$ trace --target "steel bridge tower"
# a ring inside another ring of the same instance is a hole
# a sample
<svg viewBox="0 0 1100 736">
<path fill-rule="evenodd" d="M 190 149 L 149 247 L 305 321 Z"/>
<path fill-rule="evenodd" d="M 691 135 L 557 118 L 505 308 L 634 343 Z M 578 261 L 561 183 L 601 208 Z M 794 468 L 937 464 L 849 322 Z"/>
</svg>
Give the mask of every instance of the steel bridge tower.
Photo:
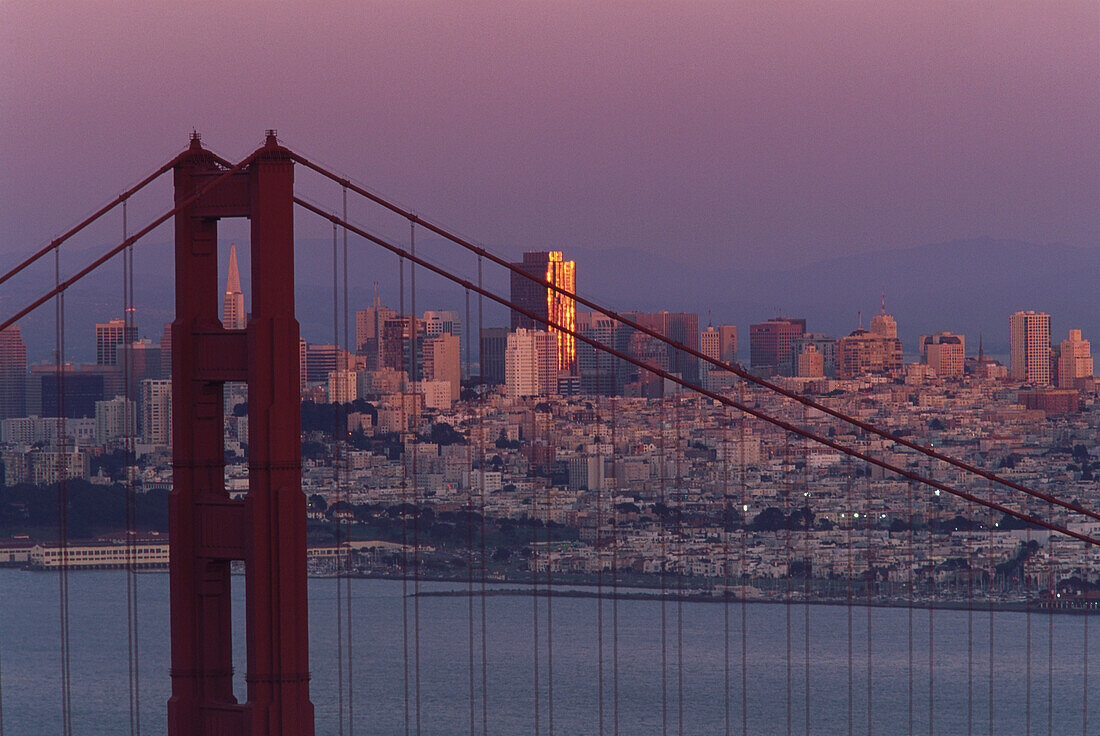
<svg viewBox="0 0 1100 736">
<path fill-rule="evenodd" d="M 313 707 L 309 699 L 309 678 L 304 497 L 301 490 L 299 328 L 295 317 L 293 225 L 293 160 L 269 130 L 265 143 L 240 170 L 229 175 L 175 215 L 176 316 L 172 326 L 173 489 L 170 500 L 171 697 L 168 704 L 169 736 L 297 736 L 314 734 Z M 224 329 L 219 319 L 217 236 L 218 219 L 241 216 L 251 220 L 252 313 L 246 329 Z M 245 500 L 229 500 L 224 479 L 223 386 L 228 380 L 248 383 L 249 491 Z M 233 693 L 230 570 L 232 560 L 243 560 L 246 571 L 247 702 L 238 704 Z M 227 171 L 193 134 L 190 147 L 173 168 L 177 206 Z"/>
</svg>

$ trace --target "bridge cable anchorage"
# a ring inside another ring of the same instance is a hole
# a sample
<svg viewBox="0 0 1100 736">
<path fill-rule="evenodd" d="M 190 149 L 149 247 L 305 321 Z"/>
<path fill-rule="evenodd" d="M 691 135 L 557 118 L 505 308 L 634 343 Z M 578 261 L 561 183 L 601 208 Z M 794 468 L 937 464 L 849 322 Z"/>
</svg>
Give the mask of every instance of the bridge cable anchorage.
<svg viewBox="0 0 1100 736">
<path fill-rule="evenodd" d="M 1027 487 L 978 467 L 907 439 L 759 377 L 735 365 L 725 363 L 627 318 L 621 314 L 549 281 L 529 273 L 488 250 L 469 241 L 335 174 L 297 153 L 289 151 L 293 160 L 329 179 L 347 187 L 353 192 L 419 225 L 425 229 L 487 259 L 521 277 L 615 320 L 627 327 L 651 337 L 725 372 L 731 373 L 762 388 L 834 417 L 859 429 L 1012 489 L 1041 499 L 1100 521 L 1100 513 Z"/>
<path fill-rule="evenodd" d="M 193 194 L 157 218 L 66 280 L 62 281 L 59 277 L 55 280 L 55 287 L 10 317 L 0 324 L 1 332 L 37 308 L 65 291 L 80 280 L 138 241 L 147 234 L 188 207 L 229 177 L 245 168 L 254 158 L 256 154 L 251 154 L 239 163 L 215 177 Z M 59 251 L 55 247 L 53 251 L 56 257 Z M 55 263 L 55 272 L 59 272 Z"/>
<path fill-rule="evenodd" d="M 112 210 L 120 204 L 124 205 L 129 199 L 155 180 L 172 169 L 178 162 L 183 153 L 181 153 L 144 178 L 137 184 L 123 192 L 113 200 L 94 212 L 82 221 L 5 273 L 0 278 L 1 285 L 61 246 L 65 242 Z"/>
<path fill-rule="evenodd" d="M 348 222 L 348 231 L 405 258 L 453 282 L 480 292 L 483 296 L 530 318 L 535 321 L 561 331 L 575 339 L 669 381 L 723 404 L 747 413 L 756 418 L 852 457 L 968 501 L 1093 545 L 1100 545 L 1100 540 L 1017 511 L 1001 504 L 983 499 L 942 482 L 936 481 L 813 432 L 700 386 L 660 368 L 649 365 L 638 359 L 540 315 L 425 260 L 413 257 L 405 250 Z M 325 219 L 344 224 L 338 217 L 299 197 L 295 197 L 293 202 Z M 1092 516 L 1097 514 L 1081 509 L 1079 513 Z M 1060 499 L 1054 499 L 1055 504 L 1066 506 Z"/>
</svg>

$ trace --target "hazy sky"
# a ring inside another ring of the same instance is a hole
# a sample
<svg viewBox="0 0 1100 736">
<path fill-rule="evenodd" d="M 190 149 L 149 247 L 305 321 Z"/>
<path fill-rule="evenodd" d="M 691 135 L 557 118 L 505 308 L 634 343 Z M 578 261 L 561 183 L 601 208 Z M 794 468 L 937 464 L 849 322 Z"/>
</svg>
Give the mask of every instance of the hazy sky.
<svg viewBox="0 0 1100 736">
<path fill-rule="evenodd" d="M 1094 2 L 599 2 L 485 3 L 425 2 L 40 2 L 0 0 L 0 259 L 30 251 L 183 148 L 193 127 L 221 154 L 237 159 L 256 147 L 270 126 L 290 145 L 482 242 L 515 249 L 630 247 L 729 266 L 767 267 L 868 250 L 983 236 L 1096 247 L 1100 238 L 1100 4 Z"/>
</svg>

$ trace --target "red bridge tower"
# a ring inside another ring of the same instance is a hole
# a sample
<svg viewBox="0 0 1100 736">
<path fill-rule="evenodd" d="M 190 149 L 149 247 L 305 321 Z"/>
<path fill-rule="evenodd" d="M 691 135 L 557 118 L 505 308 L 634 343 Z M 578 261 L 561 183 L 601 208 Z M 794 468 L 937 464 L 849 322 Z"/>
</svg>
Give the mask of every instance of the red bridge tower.
<svg viewBox="0 0 1100 736">
<path fill-rule="evenodd" d="M 293 171 L 292 157 L 269 130 L 265 143 L 241 170 L 228 176 L 175 216 L 176 317 L 172 327 L 173 490 L 170 499 L 171 657 L 172 694 L 168 706 L 169 736 L 312 736 L 314 728 L 309 679 L 305 537 L 305 500 L 301 490 L 299 332 L 294 310 Z M 245 330 L 224 329 L 218 315 L 217 222 L 225 216 L 251 219 L 252 314 Z M 229 500 L 224 481 L 223 384 L 231 380 L 248 384 L 249 493 L 243 501 Z M 230 561 L 244 560 L 246 572 L 247 703 L 239 704 L 233 695 L 230 579 Z M 175 166 L 175 199 L 178 204 L 227 171 L 194 135 L 189 150 Z"/>
</svg>

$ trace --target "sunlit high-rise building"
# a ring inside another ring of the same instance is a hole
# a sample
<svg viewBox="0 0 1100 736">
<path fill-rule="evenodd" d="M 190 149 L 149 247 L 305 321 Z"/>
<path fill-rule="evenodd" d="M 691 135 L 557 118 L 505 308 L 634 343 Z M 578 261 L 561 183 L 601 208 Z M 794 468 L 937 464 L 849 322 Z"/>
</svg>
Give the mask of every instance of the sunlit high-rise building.
<svg viewBox="0 0 1100 736">
<path fill-rule="evenodd" d="M 131 320 L 129 325 L 122 319 L 115 319 L 105 323 L 98 323 L 95 328 L 96 336 L 96 364 L 102 366 L 107 365 L 111 366 L 118 365 L 118 345 L 123 344 L 128 344 L 136 341 L 138 332 L 136 324 Z"/>
<path fill-rule="evenodd" d="M 519 307 L 570 331 L 576 329 L 576 312 L 574 295 L 576 287 L 576 267 L 574 261 L 565 261 L 561 251 L 524 252 L 522 262 L 513 264 L 525 273 L 554 285 L 566 293 L 560 293 L 525 277 L 521 273 L 511 272 L 511 301 Z M 557 369 L 572 372 L 576 370 L 576 343 L 571 333 L 550 326 L 549 331 L 555 336 Z M 547 329 L 546 324 L 518 311 L 513 309 L 511 315 L 511 328 Z"/>
<path fill-rule="evenodd" d="M 557 344 L 553 334 L 545 331 L 520 328 L 508 334 L 505 361 L 505 382 L 508 396 L 513 398 L 548 395 L 554 391 L 557 370 L 556 357 Z"/>
<path fill-rule="evenodd" d="M 1068 339 L 1061 341 L 1058 365 L 1058 388 L 1074 388 L 1076 379 L 1088 377 L 1093 375 L 1094 368 L 1090 342 L 1081 338 L 1081 329 L 1070 329 Z"/>
<path fill-rule="evenodd" d="M 1043 386 L 1050 384 L 1051 354 L 1050 331 L 1050 315 L 1029 310 L 1017 312 L 1010 316 L 1010 376 L 1012 380 L 1021 381 Z"/>
<path fill-rule="evenodd" d="M 245 329 L 247 321 L 244 296 L 241 286 L 235 244 L 231 244 L 230 251 L 226 291 L 223 300 L 223 311 L 222 324 L 225 329 Z"/>
</svg>

